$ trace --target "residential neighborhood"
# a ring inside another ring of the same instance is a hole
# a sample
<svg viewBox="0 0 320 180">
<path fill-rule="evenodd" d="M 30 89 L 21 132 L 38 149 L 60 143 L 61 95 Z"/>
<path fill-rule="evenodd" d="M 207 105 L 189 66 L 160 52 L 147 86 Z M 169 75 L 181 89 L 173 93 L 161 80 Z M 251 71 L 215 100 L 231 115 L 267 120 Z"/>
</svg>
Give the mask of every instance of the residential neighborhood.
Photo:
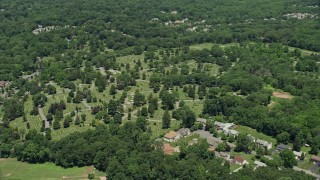
<svg viewBox="0 0 320 180">
<path fill-rule="evenodd" d="M 269 142 L 267 136 L 250 130 L 246 137 L 252 144 L 253 150 L 248 153 L 241 152 L 236 151 L 237 147 L 237 140 L 239 135 L 244 133 L 242 129 L 246 129 L 245 127 L 239 128 L 239 126 L 234 123 L 215 121 L 212 123 L 215 130 L 219 134 L 215 135 L 203 128 L 210 124 L 210 120 L 203 118 L 198 118 L 196 122 L 200 124 L 204 127 L 193 132 L 188 128 L 181 128 L 175 131 L 168 131 L 163 137 L 164 144 L 163 149 L 164 153 L 170 155 L 180 152 L 179 143 L 186 140 L 188 141 L 188 147 L 198 143 L 200 139 L 205 139 L 209 146 L 208 150 L 213 153 L 216 157 L 221 158 L 230 163 L 232 171 L 236 172 L 244 166 L 247 165 L 252 165 L 255 169 L 259 167 L 264 167 L 268 166 L 265 161 L 271 161 L 281 153 L 286 150 L 290 150 L 298 164 L 309 164 L 313 168 L 320 165 L 320 156 L 310 156 L 309 160 L 305 160 L 305 157 L 309 157 L 306 152 L 292 150 L 292 146 L 283 143 L 273 144 L 275 141 Z M 261 159 L 257 158 L 257 151 L 258 147 L 265 152 Z M 234 141 L 230 139 L 236 139 Z M 310 173 L 314 173 L 311 170 Z M 239 133 L 238 129 L 241 130 Z M 294 169 L 299 169 L 298 167 Z"/>
</svg>

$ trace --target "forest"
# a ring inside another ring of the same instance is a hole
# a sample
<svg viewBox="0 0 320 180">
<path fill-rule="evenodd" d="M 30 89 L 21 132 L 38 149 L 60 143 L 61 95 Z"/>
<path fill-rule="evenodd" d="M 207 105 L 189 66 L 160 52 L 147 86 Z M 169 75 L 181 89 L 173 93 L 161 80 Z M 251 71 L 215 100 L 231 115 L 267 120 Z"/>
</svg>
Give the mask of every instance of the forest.
<svg viewBox="0 0 320 180">
<path fill-rule="evenodd" d="M 319 2 L 312 0 L 286 0 L 282 1 L 268 0 L 221 1 L 215 0 L 150 1 L 80 0 L 61 1 L 21 0 L 2 0 L 0 4 L 0 158 L 12 158 L 32 164 L 50 162 L 65 168 L 91 166 L 105 173 L 108 179 L 262 179 L 311 179 L 316 178 L 297 171 L 292 167 L 308 170 L 314 167 L 312 157 L 319 155 L 320 145 L 320 70 L 320 41 Z M 158 141 L 172 131 L 177 131 L 182 128 L 190 129 L 191 135 L 175 142 Z M 247 159 L 249 164 L 237 167 L 233 161 L 226 161 L 217 156 L 217 152 L 228 152 L 233 159 L 239 154 Z M 271 150 L 256 146 L 249 137 L 257 135 L 273 142 Z M 236 124 L 233 130 L 241 131 L 234 137 L 216 127 L 217 122 Z M 209 139 L 194 134 L 204 131 L 223 142 L 212 151 Z M 180 149 L 172 155 L 165 153 L 163 148 L 167 143 Z M 278 145 L 287 145 L 291 150 L 278 152 Z M 265 163 L 266 167 L 253 167 L 255 160 Z M 294 159 L 293 151 L 302 152 L 303 158 Z M 320 175 L 317 165 L 313 174 Z M 191 143 L 196 138 L 198 143 Z"/>
</svg>

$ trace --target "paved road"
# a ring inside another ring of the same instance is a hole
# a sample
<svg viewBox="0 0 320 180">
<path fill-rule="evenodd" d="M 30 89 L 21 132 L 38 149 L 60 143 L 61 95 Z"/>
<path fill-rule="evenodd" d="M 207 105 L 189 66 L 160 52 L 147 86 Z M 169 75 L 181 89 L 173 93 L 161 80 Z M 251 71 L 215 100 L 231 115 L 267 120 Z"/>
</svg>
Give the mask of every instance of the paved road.
<svg viewBox="0 0 320 180">
<path fill-rule="evenodd" d="M 311 172 L 311 171 L 300 168 L 296 166 L 295 167 L 294 165 L 293 170 L 300 171 L 302 171 L 309 175 L 316 177 L 318 179 L 320 179 L 320 175 L 318 175 L 314 173 Z"/>
<path fill-rule="evenodd" d="M 42 120 L 45 120 L 45 128 L 50 128 L 50 124 L 43 112 L 42 108 L 38 107 L 40 108 L 38 108 L 39 114 Z"/>
</svg>

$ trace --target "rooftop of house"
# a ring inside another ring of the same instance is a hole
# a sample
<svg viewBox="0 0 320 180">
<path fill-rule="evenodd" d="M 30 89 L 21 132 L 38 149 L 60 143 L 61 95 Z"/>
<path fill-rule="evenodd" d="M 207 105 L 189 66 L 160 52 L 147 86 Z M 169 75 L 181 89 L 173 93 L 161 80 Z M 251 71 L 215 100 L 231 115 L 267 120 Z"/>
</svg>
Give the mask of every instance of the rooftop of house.
<svg viewBox="0 0 320 180">
<path fill-rule="evenodd" d="M 6 83 L 6 81 L 0 81 L 0 87 L 5 87 Z"/>
<path fill-rule="evenodd" d="M 293 151 L 293 154 L 296 156 L 301 157 L 302 156 L 302 152 Z"/>
<path fill-rule="evenodd" d="M 173 139 L 178 135 L 177 132 L 173 131 L 169 131 L 171 132 L 166 133 L 164 137 L 168 139 Z"/>
<path fill-rule="evenodd" d="M 282 150 L 286 149 L 290 149 L 290 146 L 280 143 L 281 144 L 277 145 L 277 149 L 281 149 Z"/>
<path fill-rule="evenodd" d="M 189 134 L 190 133 L 190 129 L 186 128 L 182 128 L 178 130 L 178 133 L 183 136 L 185 136 Z"/>
<path fill-rule="evenodd" d="M 270 143 L 264 140 L 258 139 L 257 138 L 256 143 L 261 144 L 266 146 L 270 144 L 273 144 L 271 143 Z"/>
<path fill-rule="evenodd" d="M 311 160 L 320 162 L 320 157 L 318 156 L 314 156 L 314 154 L 311 158 Z"/>
<path fill-rule="evenodd" d="M 202 123 L 206 123 L 208 121 L 206 119 L 202 118 L 198 118 L 197 121 Z"/>
<path fill-rule="evenodd" d="M 242 163 L 246 160 L 240 156 L 236 156 L 232 159 L 237 162 Z"/>
<path fill-rule="evenodd" d="M 166 154 L 171 154 L 175 152 L 174 148 L 169 144 L 164 144 L 163 147 L 163 152 Z"/>
</svg>

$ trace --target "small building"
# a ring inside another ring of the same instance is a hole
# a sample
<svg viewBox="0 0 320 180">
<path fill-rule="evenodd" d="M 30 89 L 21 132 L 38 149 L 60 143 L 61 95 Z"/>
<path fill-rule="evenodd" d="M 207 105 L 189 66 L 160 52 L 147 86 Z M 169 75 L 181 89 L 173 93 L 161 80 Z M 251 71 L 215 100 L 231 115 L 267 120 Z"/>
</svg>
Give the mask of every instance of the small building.
<svg viewBox="0 0 320 180">
<path fill-rule="evenodd" d="M 163 152 L 166 154 L 170 155 L 174 153 L 175 151 L 173 147 L 169 144 L 164 144 L 163 147 Z"/>
<path fill-rule="evenodd" d="M 264 163 L 260 161 L 255 160 L 254 163 L 256 166 L 254 169 L 254 170 L 259 167 L 266 167 L 268 166 Z"/>
<path fill-rule="evenodd" d="M 219 152 L 215 151 L 215 156 L 218 157 L 225 159 L 223 160 L 229 161 L 230 159 L 230 154 L 229 154 L 225 152 Z"/>
<path fill-rule="evenodd" d="M 258 138 L 255 142 L 257 146 L 261 147 L 261 146 L 269 150 L 270 149 L 272 148 L 272 143 L 270 143 L 264 140 L 259 139 Z"/>
<path fill-rule="evenodd" d="M 164 140 L 165 141 L 170 142 L 174 142 L 180 138 L 180 136 L 177 132 L 173 131 L 168 132 L 166 135 L 165 133 Z"/>
<path fill-rule="evenodd" d="M 296 159 L 300 159 L 302 155 L 302 152 L 293 151 L 294 156 L 295 154 Z"/>
<path fill-rule="evenodd" d="M 6 85 L 7 84 L 6 81 L 0 81 L 0 88 L 4 88 Z"/>
<path fill-rule="evenodd" d="M 178 135 L 179 133 L 180 137 L 185 137 L 189 135 L 190 135 L 191 132 L 189 128 L 182 128 L 178 130 Z"/>
<path fill-rule="evenodd" d="M 315 156 L 313 155 L 310 160 L 315 163 L 319 164 L 320 162 L 320 157 L 319 156 Z"/>
<path fill-rule="evenodd" d="M 282 151 L 286 149 L 291 149 L 291 147 L 287 145 L 280 143 L 277 147 L 278 152 L 279 151 Z"/>
<path fill-rule="evenodd" d="M 199 118 L 198 117 L 197 122 L 199 122 L 204 125 L 206 125 L 207 121 L 207 120 L 203 118 Z"/>
<path fill-rule="evenodd" d="M 231 129 L 232 130 L 225 128 L 224 127 L 223 131 L 225 135 L 230 136 L 237 137 L 239 133 L 238 132 L 238 131 Z"/>
<path fill-rule="evenodd" d="M 217 121 L 215 121 L 214 124 L 218 130 L 220 130 L 224 129 L 224 123 Z"/>
<path fill-rule="evenodd" d="M 241 165 L 248 164 L 248 163 L 245 159 L 240 156 L 236 156 L 233 158 L 233 162 L 235 162 L 233 163 L 243 166 Z"/>
</svg>

